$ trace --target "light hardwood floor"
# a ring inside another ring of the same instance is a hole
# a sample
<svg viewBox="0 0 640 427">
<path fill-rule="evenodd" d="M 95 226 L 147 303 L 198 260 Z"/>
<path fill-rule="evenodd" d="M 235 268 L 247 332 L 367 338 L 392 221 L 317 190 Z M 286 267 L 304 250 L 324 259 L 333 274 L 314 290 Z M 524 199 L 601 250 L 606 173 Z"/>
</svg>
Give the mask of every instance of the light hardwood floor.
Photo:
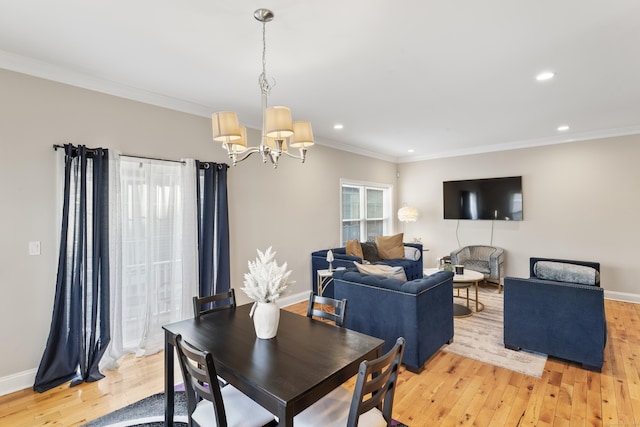
<svg viewBox="0 0 640 427">
<path fill-rule="evenodd" d="M 425 426 L 610 426 L 640 426 L 640 358 L 636 357 L 640 351 L 640 305 L 606 300 L 608 340 L 602 374 L 583 370 L 576 364 L 549 357 L 541 380 L 441 351 L 428 361 L 422 373 L 418 376 L 402 369 L 394 406 L 394 417 L 412 427 Z M 71 388 L 64 385 L 43 394 L 36 393 L 29 389 L 0 397 L 0 426 L 76 426 L 163 390 L 163 353 L 144 358 L 125 357 L 119 370 L 107 372 L 104 380 Z M 306 312 L 306 302 L 287 308 L 302 315 Z"/>
</svg>

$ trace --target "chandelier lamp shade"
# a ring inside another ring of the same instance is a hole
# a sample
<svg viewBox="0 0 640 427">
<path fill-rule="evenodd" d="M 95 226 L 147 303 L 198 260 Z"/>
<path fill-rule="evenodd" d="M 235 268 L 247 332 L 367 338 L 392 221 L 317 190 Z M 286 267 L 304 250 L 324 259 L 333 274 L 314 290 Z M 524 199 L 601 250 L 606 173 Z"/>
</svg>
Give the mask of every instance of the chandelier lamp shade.
<svg viewBox="0 0 640 427">
<path fill-rule="evenodd" d="M 232 161 L 234 166 L 254 153 L 260 153 L 264 163 L 270 160 L 274 168 L 277 168 L 280 157 L 284 155 L 305 161 L 307 149 L 314 144 L 311 122 L 305 121 L 293 121 L 290 108 L 283 106 L 268 106 L 268 96 L 275 82 L 269 83 L 266 73 L 266 23 L 274 19 L 274 13 L 267 9 L 259 9 L 254 12 L 254 18 L 263 24 L 262 39 L 263 43 L 262 58 L 262 72 L 259 77 L 259 83 L 262 101 L 262 128 L 260 141 L 257 146 L 248 146 L 246 128 L 239 124 L 238 115 L 234 112 L 226 111 L 213 113 L 212 122 L 213 140 L 221 143 Z M 291 153 L 289 149 L 298 149 L 298 155 Z"/>
<path fill-rule="evenodd" d="M 418 216 L 418 211 L 417 209 L 412 207 L 404 206 L 398 210 L 398 220 L 401 222 L 414 222 L 417 220 Z"/>
</svg>

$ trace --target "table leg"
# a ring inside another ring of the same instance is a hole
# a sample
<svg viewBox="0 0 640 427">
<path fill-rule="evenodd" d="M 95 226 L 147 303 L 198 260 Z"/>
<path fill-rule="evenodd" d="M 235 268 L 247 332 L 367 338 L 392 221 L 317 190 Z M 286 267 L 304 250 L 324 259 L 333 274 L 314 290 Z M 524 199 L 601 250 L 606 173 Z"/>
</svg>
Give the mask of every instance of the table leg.
<svg viewBox="0 0 640 427">
<path fill-rule="evenodd" d="M 467 308 L 470 309 L 469 296 L 469 287 L 467 287 L 466 290 L 466 300 Z"/>
<path fill-rule="evenodd" d="M 293 420 L 293 413 L 291 409 L 289 408 L 284 408 L 280 407 L 278 411 L 278 427 L 290 427 L 294 425 Z"/>
<path fill-rule="evenodd" d="M 173 426 L 174 406 L 174 347 L 172 343 L 172 335 L 165 331 L 165 404 L 165 426 L 169 427 Z"/>
<path fill-rule="evenodd" d="M 475 290 L 476 312 L 478 312 L 478 285 L 479 287 L 478 283 L 480 282 L 476 281 L 475 284 Z"/>
</svg>

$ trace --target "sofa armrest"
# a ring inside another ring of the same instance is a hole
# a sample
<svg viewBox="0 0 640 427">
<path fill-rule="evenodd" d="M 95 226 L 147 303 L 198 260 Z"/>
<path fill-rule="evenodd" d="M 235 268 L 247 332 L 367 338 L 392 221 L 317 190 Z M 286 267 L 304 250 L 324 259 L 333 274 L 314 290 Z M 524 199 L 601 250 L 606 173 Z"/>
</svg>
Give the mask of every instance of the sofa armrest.
<svg viewBox="0 0 640 427">
<path fill-rule="evenodd" d="M 502 277 L 501 266 L 504 262 L 504 258 L 505 254 L 504 249 L 496 247 L 489 257 L 490 269 L 491 272 L 498 272 L 500 277 L 494 277 L 497 278 Z"/>
<path fill-rule="evenodd" d="M 448 271 L 442 270 L 423 278 L 405 282 L 400 289 L 404 292 L 415 294 L 418 294 L 432 287 L 437 286 L 443 283 L 448 281 L 452 281 L 454 274 L 452 271 Z"/>
<path fill-rule="evenodd" d="M 458 264 L 462 264 L 467 260 L 470 258 L 470 251 L 469 247 L 463 247 L 455 250 L 450 253 L 451 261 L 451 263 L 455 265 Z"/>
</svg>

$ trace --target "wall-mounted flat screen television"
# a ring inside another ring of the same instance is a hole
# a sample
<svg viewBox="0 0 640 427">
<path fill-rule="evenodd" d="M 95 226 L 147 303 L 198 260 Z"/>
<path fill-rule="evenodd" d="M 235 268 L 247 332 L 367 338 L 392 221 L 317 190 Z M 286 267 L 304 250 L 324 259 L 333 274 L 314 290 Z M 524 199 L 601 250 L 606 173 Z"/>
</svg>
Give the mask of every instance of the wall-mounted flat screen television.
<svg viewBox="0 0 640 427">
<path fill-rule="evenodd" d="M 487 220 L 504 220 L 519 221 L 523 220 L 522 176 L 451 181 L 443 182 L 444 219 Z"/>
</svg>

